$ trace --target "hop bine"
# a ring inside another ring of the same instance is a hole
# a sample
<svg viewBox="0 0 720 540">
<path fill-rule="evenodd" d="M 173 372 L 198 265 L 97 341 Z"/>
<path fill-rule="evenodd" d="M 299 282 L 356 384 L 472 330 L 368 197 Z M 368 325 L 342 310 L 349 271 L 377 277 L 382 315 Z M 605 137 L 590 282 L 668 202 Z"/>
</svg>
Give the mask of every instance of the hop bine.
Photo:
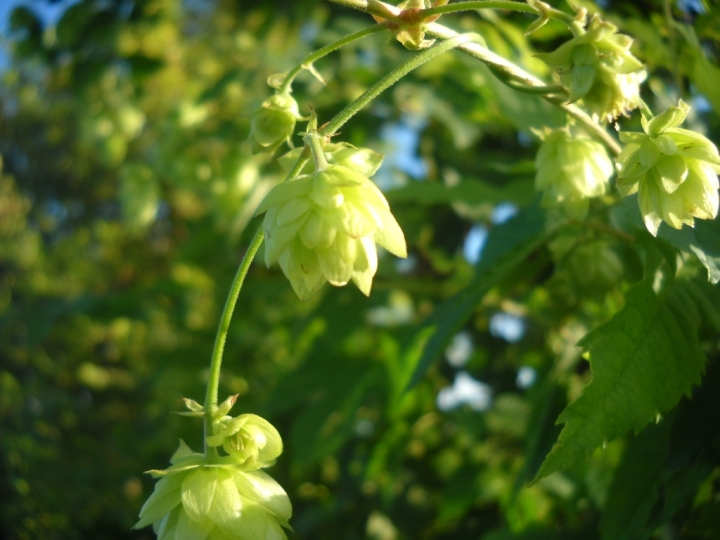
<svg viewBox="0 0 720 540">
<path fill-rule="evenodd" d="M 212 434 L 207 439 L 208 447 L 224 447 L 228 455 L 210 457 L 192 451 L 182 440 L 172 459 L 169 469 L 148 471 L 154 476 L 160 479 L 142 509 L 135 528 L 141 528 L 151 524 L 159 540 L 287 540 L 283 528 L 288 528 L 292 510 L 288 496 L 279 484 L 260 469 L 272 465 L 282 451 L 282 441 L 276 429 L 260 416 L 246 414 L 233 418 L 224 414 L 234 402 L 235 395 L 224 403 L 216 414 Z M 204 414 L 201 406 L 190 400 L 185 400 L 193 412 L 184 414 L 200 417 Z"/>
<path fill-rule="evenodd" d="M 578 219 L 585 217 L 589 207 L 589 198 L 603 195 L 607 189 L 609 179 L 613 172 L 613 164 L 602 145 L 582 135 L 573 136 L 567 129 L 558 129 L 546 135 L 536 157 L 536 171 L 535 184 L 536 190 L 542 192 L 541 204 L 547 208 L 560 207 L 567 217 Z"/>
</svg>

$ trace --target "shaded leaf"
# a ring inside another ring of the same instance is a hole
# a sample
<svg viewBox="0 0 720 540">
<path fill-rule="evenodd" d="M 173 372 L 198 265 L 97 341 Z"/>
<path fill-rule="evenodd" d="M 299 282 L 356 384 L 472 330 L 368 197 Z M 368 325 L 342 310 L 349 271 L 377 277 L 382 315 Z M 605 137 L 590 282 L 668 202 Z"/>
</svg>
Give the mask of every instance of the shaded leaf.
<svg viewBox="0 0 720 540">
<path fill-rule="evenodd" d="M 621 462 L 615 472 L 607 497 L 607 501 L 603 510 L 600 527 L 603 540 L 619 540 L 647 538 L 647 534 L 642 535 L 639 531 L 646 523 L 651 513 L 651 509 L 658 497 L 658 490 L 663 481 L 668 433 L 670 422 L 664 421 L 647 429 L 628 443 Z"/>
<path fill-rule="evenodd" d="M 692 385 L 699 383 L 704 367 L 704 356 L 698 343 L 697 330 L 699 315 L 694 306 L 672 289 L 672 285 L 661 295 L 656 294 L 648 283 L 643 281 L 627 291 L 625 306 L 607 323 L 593 330 L 580 343 L 587 351 L 593 375 L 591 383 L 584 389 L 583 394 L 563 411 L 557 421 L 565 424 L 557 444 L 543 463 L 536 480 L 566 467 L 583 454 L 588 454 L 605 442 L 632 430 L 639 431 L 658 414 L 670 410 L 684 394 L 689 395 Z"/>
</svg>

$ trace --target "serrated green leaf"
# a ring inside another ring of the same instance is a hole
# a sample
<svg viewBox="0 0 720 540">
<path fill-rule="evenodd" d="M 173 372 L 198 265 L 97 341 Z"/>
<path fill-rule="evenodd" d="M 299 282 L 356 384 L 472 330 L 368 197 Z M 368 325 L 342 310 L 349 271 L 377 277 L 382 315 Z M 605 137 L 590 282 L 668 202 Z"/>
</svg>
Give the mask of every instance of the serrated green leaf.
<svg viewBox="0 0 720 540">
<path fill-rule="evenodd" d="M 602 540 L 640 540 L 647 538 L 647 534 L 638 533 L 648 520 L 653 506 L 658 497 L 658 490 L 663 481 L 667 442 L 670 422 L 664 421 L 649 428 L 628 443 L 620 463 L 614 474 L 600 522 L 600 529 Z"/>
<path fill-rule="evenodd" d="M 509 272 L 524 262 L 530 254 L 541 246 L 554 234 L 554 230 L 544 230 L 545 212 L 533 205 L 510 220 L 492 229 L 485 246 L 472 283 L 463 289 L 436 309 L 423 325 L 421 331 L 426 331 L 427 327 L 435 326 L 435 331 L 430 336 L 423 352 L 416 365 L 407 388 L 413 387 L 423 376 L 432 363 L 444 350 L 452 338 L 465 323 L 485 294 Z"/>
<path fill-rule="evenodd" d="M 580 397 L 569 405 L 558 418 L 558 422 L 565 423 L 557 444 L 543 463 L 536 480 L 566 467 L 583 454 L 588 454 L 605 442 L 624 434 L 632 429 L 638 432 L 658 415 L 673 408 L 683 394 L 689 395 L 693 384 L 699 383 L 704 367 L 704 357 L 696 335 L 700 317 L 696 308 L 670 287 L 660 295 L 656 294 L 649 283 L 642 281 L 627 292 L 625 306 L 607 323 L 590 332 L 580 343 L 589 354 L 593 378 Z"/>
<path fill-rule="evenodd" d="M 707 271 L 709 281 L 714 284 L 720 282 L 720 217 L 713 220 L 695 220 L 694 227 L 683 226 L 679 231 L 664 224 L 659 227 L 657 238 L 663 240 L 676 249 L 696 255 Z M 626 232 L 637 235 L 639 231 L 644 231 L 644 227 L 637 203 L 637 197 L 634 195 L 623 199 L 619 205 L 615 205 L 611 211 L 611 215 L 614 225 Z"/>
</svg>

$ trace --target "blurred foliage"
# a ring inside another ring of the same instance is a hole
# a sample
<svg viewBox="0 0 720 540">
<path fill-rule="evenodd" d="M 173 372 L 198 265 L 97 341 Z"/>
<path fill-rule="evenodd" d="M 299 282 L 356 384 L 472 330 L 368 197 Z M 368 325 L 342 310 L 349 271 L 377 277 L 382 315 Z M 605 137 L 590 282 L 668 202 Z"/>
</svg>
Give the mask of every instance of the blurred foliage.
<svg viewBox="0 0 720 540">
<path fill-rule="evenodd" d="M 598 222 L 630 223 L 640 218 L 624 206 L 593 205 L 590 220 L 545 230 L 531 189 L 536 142 L 530 129 L 563 124 L 563 114 L 540 99 L 510 90 L 474 59 L 452 52 L 418 70 L 345 125 L 341 139 L 389 154 L 378 177 L 410 244 L 408 263 L 383 257 L 370 299 L 353 289 L 326 288 L 306 302 L 299 302 L 279 270 L 254 264 L 234 317 L 225 355 L 220 395 L 241 394 L 234 411 L 263 414 L 279 428 L 287 448 L 272 472 L 294 502 L 293 539 L 521 539 L 720 538 L 719 291 L 707 283 L 706 268 L 717 273 L 717 220 L 694 231 L 628 243 L 625 233 L 611 235 Z M 165 466 L 180 437 L 197 450 L 201 443 L 201 422 L 173 415 L 184 396 L 202 400 L 215 328 L 233 273 L 258 223 L 252 216 L 263 195 L 284 176 L 276 160 L 249 152 L 249 114 L 268 96 L 267 77 L 295 66 L 307 53 L 371 23 L 370 18 L 332 4 L 311 0 L 256 2 L 221 0 L 80 0 L 66 9 L 56 24 L 45 21 L 46 5 L 39 1 L 14 8 L 7 26 L 12 59 L 0 76 L 0 513 L 0 539 L 153 538 L 150 530 L 129 530 L 153 484 L 141 471 Z M 700 330 L 690 345 L 708 359 L 703 385 L 639 437 L 621 436 L 560 472 L 529 485 L 559 434 L 556 418 L 591 379 L 577 340 L 621 311 L 628 291 L 651 266 L 687 277 L 676 285 Z M 695 105 L 691 125 L 720 141 L 720 10 L 715 2 L 651 2 L 612 1 L 608 18 L 636 39 L 634 49 L 650 70 L 645 97 L 658 111 L 682 97 Z M 293 95 L 325 121 L 411 53 L 375 34 L 316 63 L 327 87 L 306 73 L 299 78 Z M 455 28 L 480 32 L 493 50 L 541 76 L 549 74 L 533 53 L 553 48 L 566 37 L 562 25 L 551 22 L 525 41 L 529 17 L 482 11 L 442 19 Z M 489 406 L 438 407 L 440 392 L 455 388 L 467 373 L 488 386 Z M 462 253 L 478 230 L 489 238 L 475 268 Z M 500 225 L 494 215 L 509 202 L 519 214 Z M 405 148 L 391 130 L 404 129 L 418 139 Z M 705 244 L 708 260 L 677 254 Z M 521 325 L 513 338 L 502 319 Z"/>
</svg>

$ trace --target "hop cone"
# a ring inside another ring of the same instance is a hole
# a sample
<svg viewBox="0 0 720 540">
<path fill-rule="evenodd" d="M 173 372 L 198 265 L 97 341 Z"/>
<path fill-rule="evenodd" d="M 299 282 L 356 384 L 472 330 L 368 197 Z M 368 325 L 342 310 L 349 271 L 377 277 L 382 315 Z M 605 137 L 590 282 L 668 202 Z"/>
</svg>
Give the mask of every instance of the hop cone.
<svg viewBox="0 0 720 540">
<path fill-rule="evenodd" d="M 640 102 L 639 86 L 646 76 L 642 63 L 629 52 L 633 40 L 627 36 L 618 34 L 615 26 L 594 16 L 589 25 L 587 32 L 572 39 L 562 45 L 554 52 L 538 55 L 546 64 L 560 72 L 562 82 L 570 88 L 570 101 L 581 99 L 590 112 L 609 121 L 638 107 Z"/>
<path fill-rule="evenodd" d="M 541 204 L 545 207 L 560 207 L 569 218 L 581 219 L 587 214 L 589 203 L 588 198 L 603 195 L 606 191 L 609 179 L 613 172 L 613 165 L 602 145 L 589 139 L 571 135 L 567 130 L 559 129 L 546 136 L 537 154 L 535 163 L 537 171 L 535 179 L 536 190 L 543 192 Z"/>
<path fill-rule="evenodd" d="M 655 236 L 662 221 L 679 230 L 684 223 L 692 227 L 695 219 L 712 219 L 718 214 L 718 177 L 716 173 L 720 170 L 720 160 L 718 150 L 712 142 L 698 133 L 677 127 L 684 122 L 690 107 L 681 100 L 678 105 L 650 120 L 642 119 L 644 133 L 620 132 L 620 138 L 626 145 L 618 158 L 620 170 L 617 182 L 620 193 L 625 196 L 638 192 L 639 205 L 647 229 Z"/>
<path fill-rule="evenodd" d="M 352 280 L 364 294 L 369 295 L 373 277 L 377 269 L 376 243 L 398 256 L 406 257 L 406 246 L 403 233 L 392 214 L 385 198 L 375 184 L 362 173 L 368 170 L 361 165 L 359 172 L 342 165 L 330 164 L 327 168 L 304 175 L 274 187 L 259 207 L 257 213 L 267 212 L 263 225 L 266 243 L 265 259 L 268 266 L 277 261 L 299 297 L 304 300 L 319 289 L 326 281 L 335 286 L 342 286 Z M 351 157 L 357 158 L 357 154 L 350 152 Z"/>
<path fill-rule="evenodd" d="M 232 433 L 231 438 L 244 430 L 241 437 L 246 443 L 246 452 L 240 452 L 209 462 L 203 454 L 194 453 L 181 441 L 180 447 L 171 460 L 172 466 L 164 471 L 149 471 L 155 476 L 161 478 L 140 512 L 140 519 L 134 528 L 140 528 L 152 524 L 159 540 L 287 540 L 282 527 L 289 527 L 288 522 L 292 512 L 290 501 L 281 486 L 259 468 L 271 463 L 282 451 L 279 434 L 268 422 L 254 415 L 242 415 L 243 428 Z"/>
<path fill-rule="evenodd" d="M 273 150 L 290 139 L 294 132 L 296 121 L 300 119 L 298 103 L 288 94 L 276 94 L 264 101 L 259 109 L 254 114 L 251 121 L 251 136 L 257 148 Z"/>
</svg>

